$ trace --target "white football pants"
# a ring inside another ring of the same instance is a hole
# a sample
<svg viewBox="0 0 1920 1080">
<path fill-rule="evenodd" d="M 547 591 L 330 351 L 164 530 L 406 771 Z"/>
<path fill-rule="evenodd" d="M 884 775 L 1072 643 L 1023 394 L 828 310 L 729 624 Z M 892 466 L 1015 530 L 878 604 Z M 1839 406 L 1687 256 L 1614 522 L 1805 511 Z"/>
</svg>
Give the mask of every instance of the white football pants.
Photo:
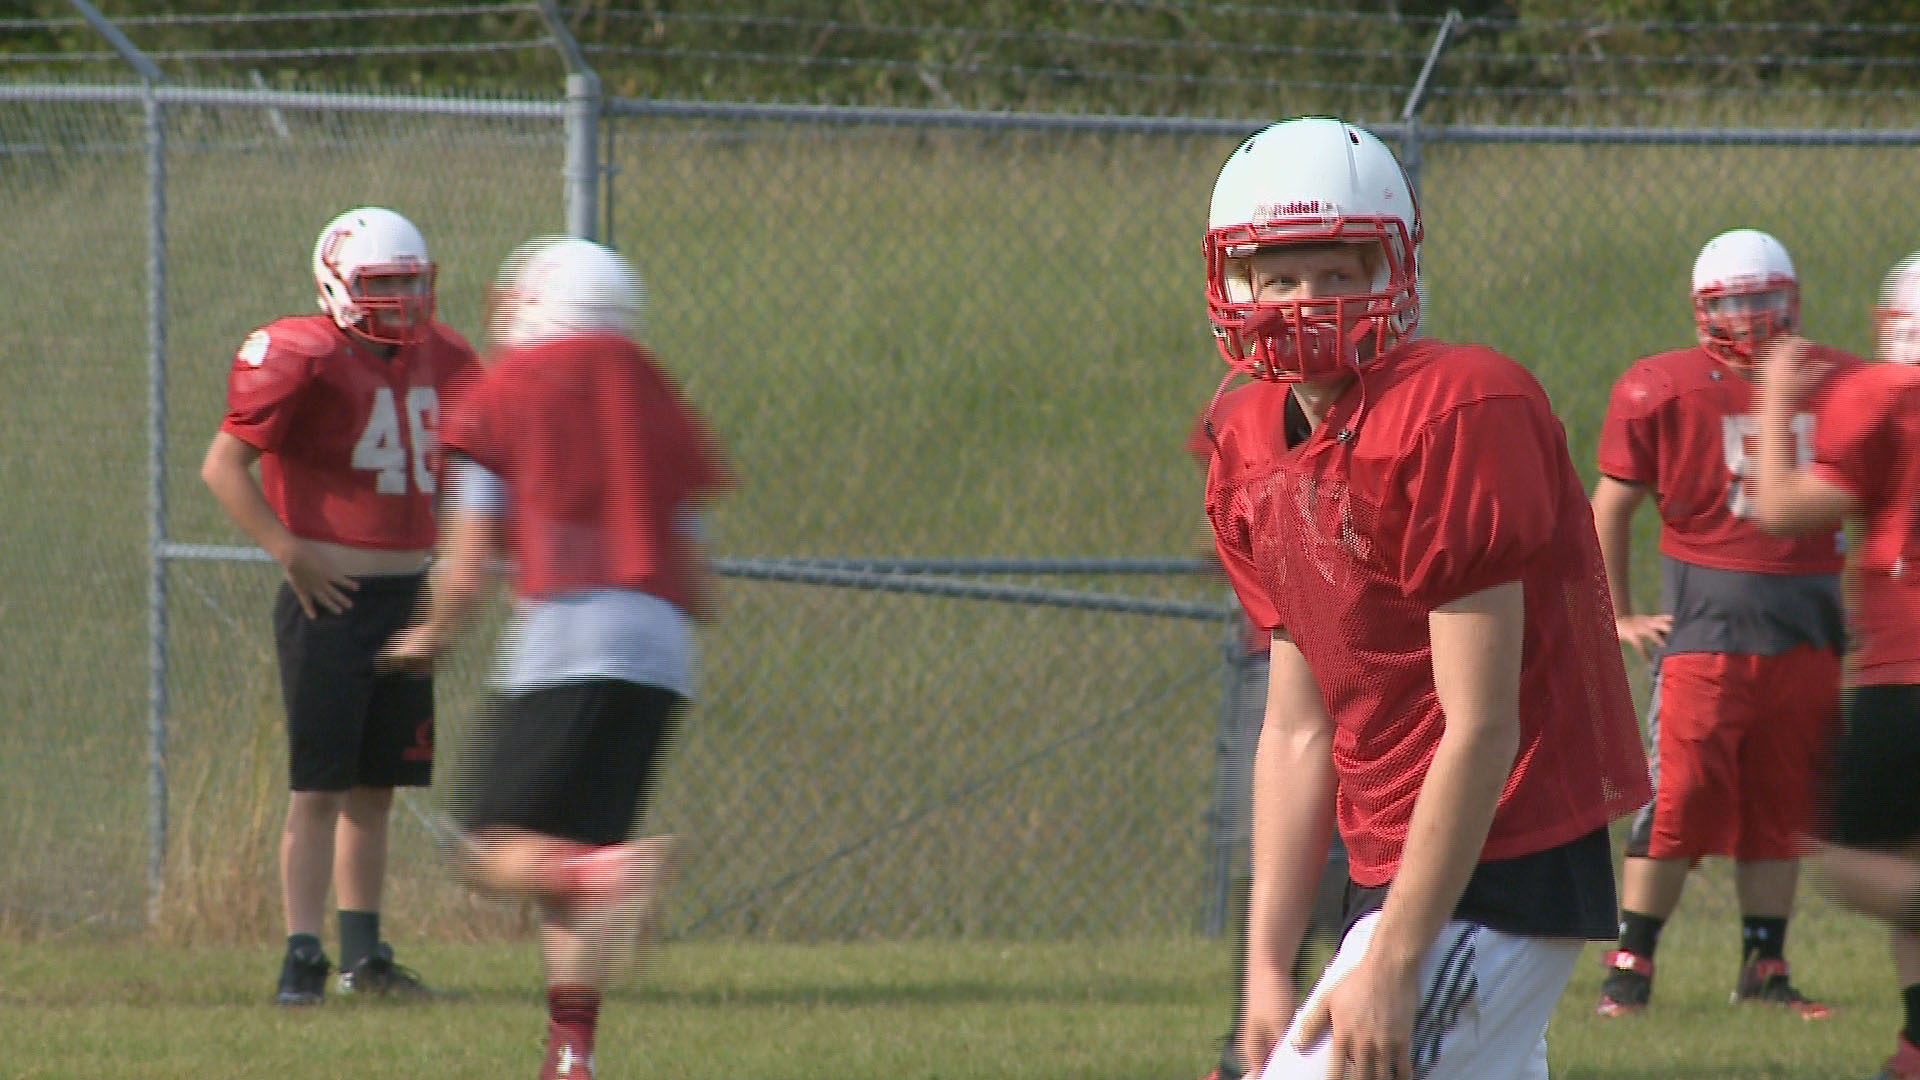
<svg viewBox="0 0 1920 1080">
<path fill-rule="evenodd" d="M 1420 995 L 1410 1047 L 1415 1080 L 1544 1080 L 1548 1077 L 1545 1034 L 1549 1019 L 1570 978 L 1585 943 L 1579 939 L 1530 937 L 1498 932 L 1468 921 L 1448 921 L 1421 962 Z M 1325 1036 L 1305 1051 L 1293 1051 L 1290 1030 L 1257 1080 L 1325 1080 L 1331 1041 Z M 1377 911 L 1362 918 L 1347 935 L 1308 999 L 1320 994 L 1360 962 L 1380 918 Z"/>
</svg>

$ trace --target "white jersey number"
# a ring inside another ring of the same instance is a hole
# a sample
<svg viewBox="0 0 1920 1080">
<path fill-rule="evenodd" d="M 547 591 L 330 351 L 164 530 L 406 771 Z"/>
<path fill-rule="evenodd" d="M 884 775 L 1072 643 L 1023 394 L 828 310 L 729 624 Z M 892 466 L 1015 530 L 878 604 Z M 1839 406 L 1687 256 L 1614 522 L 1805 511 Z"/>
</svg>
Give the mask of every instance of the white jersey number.
<svg viewBox="0 0 1920 1080">
<path fill-rule="evenodd" d="M 1750 414 L 1723 416 L 1723 450 L 1725 463 L 1729 473 L 1728 502 L 1730 512 L 1737 518 L 1746 519 L 1751 515 L 1751 498 L 1745 482 L 1751 473 L 1748 445 L 1753 432 L 1753 420 Z M 1814 413 L 1802 412 L 1795 415 L 1792 422 L 1797 467 L 1805 469 L 1812 463 L 1814 449 Z"/>
<path fill-rule="evenodd" d="M 431 428 L 438 418 L 439 408 L 436 390 L 431 387 L 413 387 L 407 391 L 405 403 L 405 434 L 392 389 L 383 386 L 376 388 L 369 417 L 352 453 L 351 463 L 354 468 L 374 472 L 376 476 L 376 491 L 382 494 L 405 495 L 409 491 L 409 471 L 414 489 L 429 495 L 434 492 L 434 480 L 429 465 L 432 442 Z"/>
</svg>

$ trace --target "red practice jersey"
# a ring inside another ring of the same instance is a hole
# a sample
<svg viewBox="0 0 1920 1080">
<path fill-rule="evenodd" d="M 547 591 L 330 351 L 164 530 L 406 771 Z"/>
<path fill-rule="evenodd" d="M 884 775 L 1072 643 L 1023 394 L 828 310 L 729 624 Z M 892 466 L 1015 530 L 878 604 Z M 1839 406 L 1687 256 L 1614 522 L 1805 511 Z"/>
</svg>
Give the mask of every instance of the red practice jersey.
<svg viewBox="0 0 1920 1080">
<path fill-rule="evenodd" d="M 435 543 L 433 437 L 443 394 L 456 376 L 476 365 L 473 349 L 456 332 L 435 322 L 425 342 L 400 347 L 390 360 L 353 341 L 327 316 L 284 317 L 249 335 L 235 356 L 228 378 L 228 410 L 221 429 L 261 450 L 261 489 L 281 521 L 295 536 L 372 549 L 401 550 L 429 548 Z"/>
<path fill-rule="evenodd" d="M 1842 569 L 1845 548 L 1838 530 L 1800 538 L 1781 538 L 1762 531 L 1749 521 L 1752 452 L 1756 449 L 1750 405 L 1753 383 L 1697 347 L 1652 355 L 1635 362 L 1614 385 L 1599 443 L 1598 464 L 1602 474 L 1652 491 L 1662 519 L 1660 551 L 1673 559 L 1714 569 L 1779 574 L 1834 574 Z M 1794 422 L 1802 465 L 1811 461 L 1815 439 L 1816 415 L 1824 388 Z M 1860 367 L 1861 359 L 1842 351 L 1815 345 L 1815 357 L 1835 365 L 1837 375 Z"/>
<path fill-rule="evenodd" d="M 1240 396 L 1227 393 L 1219 398 L 1208 413 L 1203 413 L 1196 422 L 1187 439 L 1187 449 L 1204 470 L 1210 469 L 1214 448 L 1213 437 L 1209 429 L 1209 423 L 1216 425 L 1223 423 L 1226 414 L 1240 402 Z M 1270 647 L 1269 632 L 1242 618 L 1241 645 L 1251 651 L 1264 654 Z"/>
<path fill-rule="evenodd" d="M 701 614 L 695 577 L 700 569 L 687 515 L 731 479 L 717 439 L 661 371 L 650 352 L 617 334 L 583 333 L 551 338 L 511 351 L 457 393 L 442 432 L 444 444 L 499 476 L 507 488 L 506 546 L 517 562 L 516 584 L 524 596 L 545 599 L 573 590 L 622 589 L 658 595 L 693 615 Z"/>
<path fill-rule="evenodd" d="M 1852 493 L 1863 502 L 1864 529 L 1856 544 L 1850 584 L 1856 648 L 1852 658 L 1855 682 L 1867 685 L 1920 685 L 1920 367 L 1882 363 L 1864 366 L 1832 385 L 1821 413 L 1812 468 L 1815 475 Z"/>
<path fill-rule="evenodd" d="M 1400 862 L 1414 803 L 1446 724 L 1434 684 L 1428 617 L 1436 606 L 1517 579 L 1525 594 L 1525 647 L 1519 705 L 1520 746 L 1481 856 L 1482 862 L 1519 857 L 1568 843 L 1641 806 L 1650 796 L 1646 766 L 1587 498 L 1545 394 L 1526 370 L 1489 349 L 1418 340 L 1377 361 L 1333 406 L 1322 425 L 1290 449 L 1283 431 L 1287 387 L 1259 382 L 1236 390 L 1235 408 L 1222 410 L 1206 505 L 1228 577 L 1257 625 L 1286 631 L 1309 664 L 1333 723 L 1336 813 L 1356 883 L 1373 887 L 1391 881 Z"/>
</svg>

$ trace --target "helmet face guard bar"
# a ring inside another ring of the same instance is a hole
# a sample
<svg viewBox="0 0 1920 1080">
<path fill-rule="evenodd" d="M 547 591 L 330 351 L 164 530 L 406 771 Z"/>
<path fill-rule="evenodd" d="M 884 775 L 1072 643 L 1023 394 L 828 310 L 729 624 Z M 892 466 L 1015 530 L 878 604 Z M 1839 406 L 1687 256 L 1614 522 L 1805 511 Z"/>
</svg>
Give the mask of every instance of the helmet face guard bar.
<svg viewBox="0 0 1920 1080">
<path fill-rule="evenodd" d="M 365 266 L 357 269 L 348 285 L 352 311 L 360 316 L 353 330 L 369 340 L 384 344 L 410 344 L 424 339 L 436 309 L 437 265 L 403 263 Z"/>
</svg>

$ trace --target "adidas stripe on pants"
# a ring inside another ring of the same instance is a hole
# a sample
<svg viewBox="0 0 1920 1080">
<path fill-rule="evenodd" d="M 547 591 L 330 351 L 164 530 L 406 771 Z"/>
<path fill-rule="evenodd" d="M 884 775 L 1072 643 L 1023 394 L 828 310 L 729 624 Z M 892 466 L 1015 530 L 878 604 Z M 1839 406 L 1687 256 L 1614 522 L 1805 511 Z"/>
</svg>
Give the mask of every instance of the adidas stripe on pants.
<svg viewBox="0 0 1920 1080">
<path fill-rule="evenodd" d="M 1568 982 L 1585 943 L 1579 939 L 1533 937 L 1502 933 L 1468 921 L 1448 921 L 1421 961 L 1419 998 L 1410 1048 L 1415 1080 L 1547 1080 L 1545 1030 L 1556 1004 Z M 1260 1080 L 1325 1080 L 1331 1041 L 1326 1036 L 1305 1051 L 1291 1050 L 1291 1030 L 1275 1051 Z M 1377 911 L 1362 918 L 1349 932 L 1310 997 L 1320 994 L 1360 962 L 1380 918 Z"/>
</svg>

